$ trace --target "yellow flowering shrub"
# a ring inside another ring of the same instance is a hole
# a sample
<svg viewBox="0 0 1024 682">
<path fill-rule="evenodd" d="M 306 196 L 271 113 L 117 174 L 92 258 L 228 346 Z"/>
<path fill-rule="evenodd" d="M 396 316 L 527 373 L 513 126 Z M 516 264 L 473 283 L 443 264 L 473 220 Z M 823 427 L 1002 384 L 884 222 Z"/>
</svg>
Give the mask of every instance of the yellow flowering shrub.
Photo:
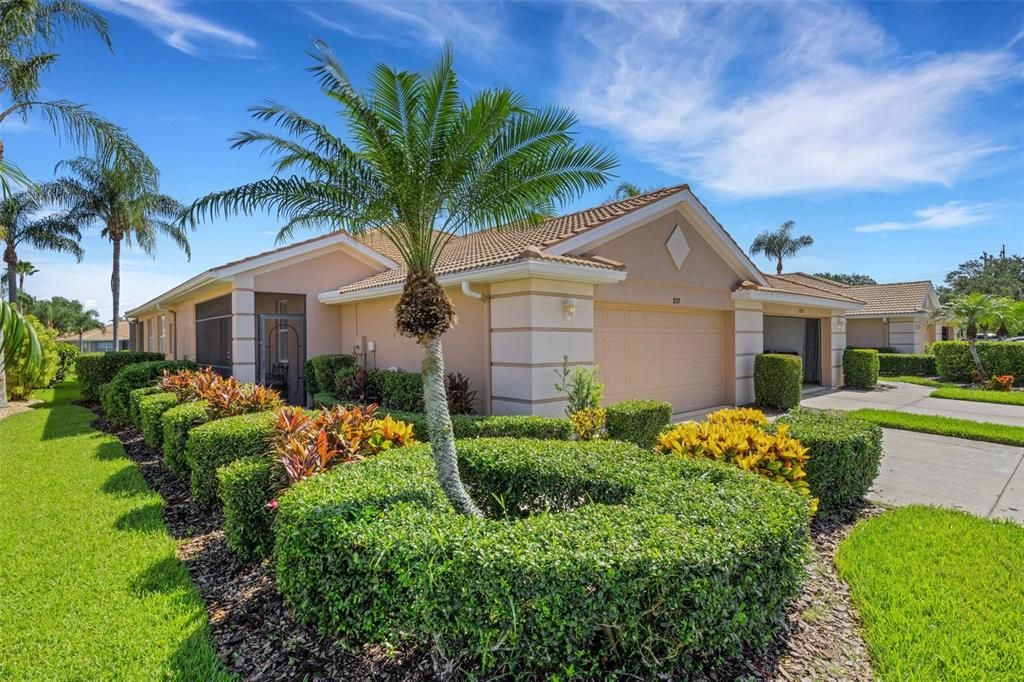
<svg viewBox="0 0 1024 682">
<path fill-rule="evenodd" d="M 737 423 L 748 424 L 756 426 L 763 426 L 768 424 L 768 419 L 762 411 L 754 408 L 746 408 L 738 407 L 722 409 L 707 415 L 707 421 L 713 423 Z"/>
<path fill-rule="evenodd" d="M 744 470 L 762 475 L 779 484 L 786 485 L 809 499 L 812 513 L 817 509 L 817 499 L 812 497 L 803 466 L 808 457 L 808 450 L 798 441 L 788 436 L 786 424 L 780 425 L 775 433 L 767 433 L 754 424 L 735 421 L 710 420 L 702 423 L 688 422 L 680 424 L 661 434 L 655 447 L 657 451 L 679 457 L 699 457 L 730 463 Z"/>
<path fill-rule="evenodd" d="M 586 441 L 599 437 L 605 426 L 606 418 L 606 410 L 603 408 L 588 407 L 574 412 L 571 416 L 571 420 L 574 432 L 579 440 Z"/>
</svg>

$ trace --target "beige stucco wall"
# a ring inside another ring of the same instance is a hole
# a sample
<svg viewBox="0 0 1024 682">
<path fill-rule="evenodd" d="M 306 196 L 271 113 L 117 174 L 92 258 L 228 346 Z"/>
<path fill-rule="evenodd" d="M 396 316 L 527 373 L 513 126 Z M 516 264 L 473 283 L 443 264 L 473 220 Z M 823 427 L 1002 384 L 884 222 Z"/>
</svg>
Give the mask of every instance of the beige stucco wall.
<svg viewBox="0 0 1024 682">
<path fill-rule="evenodd" d="M 415 340 L 400 336 L 396 329 L 393 310 L 398 300 L 398 296 L 389 297 L 334 306 L 340 312 L 341 344 L 335 352 L 353 353 L 353 345 L 364 337 L 376 345 L 375 355 L 368 363 L 380 368 L 394 367 L 408 371 L 420 371 L 422 352 Z M 465 296 L 457 286 L 446 289 L 455 307 L 458 320 L 456 325 L 442 337 L 446 372 L 458 372 L 469 378 L 481 401 L 478 409 L 484 410 L 489 393 L 488 350 L 488 303 Z M 473 290 L 487 293 L 487 286 L 474 285 Z"/>
<path fill-rule="evenodd" d="M 888 346 L 886 323 L 881 319 L 860 319 L 852 318 L 847 320 L 847 342 L 852 346 L 857 347 L 874 348 Z"/>
<path fill-rule="evenodd" d="M 169 359 L 194 359 L 196 355 L 195 346 L 195 305 L 228 294 L 231 290 L 231 284 L 227 282 L 218 282 L 203 288 L 197 292 L 162 305 L 165 311 L 151 311 L 138 317 L 139 325 L 139 350 L 156 351 L 156 335 L 154 335 L 154 348 L 149 347 L 144 324 L 151 319 L 155 325 L 159 315 L 166 315 L 170 332 L 170 325 L 174 325 L 172 341 L 169 348 L 165 348 L 165 356 Z"/>
<path fill-rule="evenodd" d="M 599 301 L 653 305 L 672 305 L 684 308 L 706 308 L 722 310 L 733 310 L 731 291 L 741 280 L 681 213 L 672 212 L 594 249 L 591 253 L 624 263 L 629 276 L 624 282 L 596 286 L 595 299 Z M 677 225 L 681 228 L 689 249 L 681 268 L 677 269 L 665 245 Z"/>
</svg>

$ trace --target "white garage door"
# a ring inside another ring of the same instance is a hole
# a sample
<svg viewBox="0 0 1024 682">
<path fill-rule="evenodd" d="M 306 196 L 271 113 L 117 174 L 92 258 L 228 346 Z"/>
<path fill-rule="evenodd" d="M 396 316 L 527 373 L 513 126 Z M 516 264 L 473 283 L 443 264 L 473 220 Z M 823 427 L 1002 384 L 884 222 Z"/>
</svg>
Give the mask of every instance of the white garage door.
<svg viewBox="0 0 1024 682">
<path fill-rule="evenodd" d="M 725 325 L 724 314 L 719 312 L 686 312 L 627 309 L 596 304 L 595 309 L 595 360 L 599 367 L 600 378 L 605 384 L 605 404 L 633 398 L 666 400 L 672 404 L 675 413 L 724 404 L 724 345 Z"/>
</svg>

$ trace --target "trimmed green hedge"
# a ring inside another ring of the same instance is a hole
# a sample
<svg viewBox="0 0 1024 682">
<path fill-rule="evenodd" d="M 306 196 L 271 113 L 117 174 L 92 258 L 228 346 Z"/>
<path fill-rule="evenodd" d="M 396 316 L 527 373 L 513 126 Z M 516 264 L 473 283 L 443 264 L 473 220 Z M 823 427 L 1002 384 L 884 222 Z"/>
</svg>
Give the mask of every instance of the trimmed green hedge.
<svg viewBox="0 0 1024 682">
<path fill-rule="evenodd" d="M 895 354 L 900 353 L 898 349 L 894 347 L 885 346 L 881 347 L 861 347 L 847 346 L 847 349 L 868 350 L 874 350 L 881 354 Z"/>
<path fill-rule="evenodd" d="M 864 498 L 878 474 L 883 453 L 881 429 L 874 424 L 847 416 L 842 413 L 810 410 L 798 408 L 781 416 L 772 426 L 782 423 L 789 424 L 789 434 L 810 450 L 808 459 L 804 467 L 812 495 L 819 498 L 819 512 L 835 511 L 851 507 Z"/>
<path fill-rule="evenodd" d="M 206 401 L 196 401 L 175 406 L 165 412 L 162 417 L 163 445 L 162 449 L 165 463 L 171 471 L 184 480 L 190 476 L 185 452 L 189 432 L 192 428 L 208 421 L 209 417 Z"/>
<path fill-rule="evenodd" d="M 185 460 L 189 469 L 191 492 L 195 501 L 206 508 L 217 505 L 217 469 L 237 459 L 268 453 L 273 435 L 274 411 L 241 415 L 212 421 L 195 427 L 188 434 L 185 450 Z"/>
<path fill-rule="evenodd" d="M 153 385 L 140 388 L 131 391 L 129 401 L 129 410 L 130 420 L 132 424 L 141 430 L 142 425 L 139 410 L 139 403 L 142 398 L 148 395 L 162 392 L 162 389 L 158 386 Z"/>
<path fill-rule="evenodd" d="M 755 357 L 754 375 L 755 400 L 758 405 L 771 408 L 788 409 L 799 404 L 802 392 L 803 376 L 802 360 L 799 356 L 782 354 L 762 354 Z"/>
<path fill-rule="evenodd" d="M 273 538 L 272 527 L 273 515 L 267 505 L 271 501 L 275 478 L 280 475 L 274 462 L 269 457 L 253 456 L 236 460 L 219 468 L 217 474 L 219 493 L 223 506 L 225 539 L 230 549 L 243 561 L 268 556 L 273 548 Z"/>
<path fill-rule="evenodd" d="M 178 405 L 177 397 L 173 393 L 165 392 L 159 392 L 142 397 L 139 404 L 140 420 L 140 427 L 145 443 L 152 448 L 157 449 L 161 447 L 163 442 L 163 423 L 162 419 L 165 412 Z"/>
<path fill-rule="evenodd" d="M 879 370 L 879 352 L 869 349 L 846 349 L 843 354 L 843 367 L 844 385 L 848 387 L 861 388 L 869 388 L 877 385 Z"/>
<path fill-rule="evenodd" d="M 335 377 L 339 370 L 349 367 L 354 367 L 356 363 L 354 356 L 346 354 L 318 355 L 308 359 L 304 366 L 305 388 L 312 395 L 322 392 L 329 392 L 333 390 L 335 385 Z"/>
<path fill-rule="evenodd" d="M 690 676 L 739 658 L 773 641 L 789 600 L 799 593 L 808 543 L 808 506 L 800 496 L 765 479 L 711 461 L 654 457 L 633 445 L 616 441 L 567 442 L 480 438 L 458 442 L 463 479 L 490 517 L 481 520 L 457 514 L 442 495 L 427 445 L 404 448 L 328 472 L 284 492 L 274 525 L 277 584 L 287 603 L 299 616 L 352 643 L 414 644 L 482 677 L 519 679 Z"/>
<path fill-rule="evenodd" d="M 913 376 L 932 377 L 937 376 L 936 358 L 933 354 L 891 353 L 878 353 L 879 367 L 879 376 Z"/>
<path fill-rule="evenodd" d="M 655 400 L 627 400 L 606 407 L 606 431 L 609 438 L 632 443 L 644 449 L 649 449 L 653 447 L 658 435 L 671 423 L 672 409 L 671 403 Z"/>
<path fill-rule="evenodd" d="M 147 352 L 134 352 L 121 351 L 104 353 L 82 353 L 75 360 L 76 375 L 80 385 L 83 400 L 95 401 L 100 399 L 99 388 L 102 384 L 109 383 L 122 367 L 131 364 L 144 362 L 164 360 L 165 356 L 159 353 Z"/>
<path fill-rule="evenodd" d="M 382 406 L 390 410 L 397 410 L 407 412 L 424 412 L 422 375 L 418 373 L 400 371 L 378 370 L 374 375 L 374 381 L 379 390 Z"/>
<path fill-rule="evenodd" d="M 991 375 L 1002 375 L 1009 374 L 1015 376 L 1015 385 L 1024 385 L 1024 342 L 992 341 L 978 341 L 976 345 L 984 370 Z M 973 381 L 974 364 L 966 341 L 942 341 L 932 344 L 932 351 L 935 356 L 938 375 L 943 382 L 968 383 Z"/>
<path fill-rule="evenodd" d="M 111 381 L 102 401 L 102 406 L 107 419 L 116 426 L 122 426 L 130 423 L 130 394 L 134 389 L 153 384 L 165 371 L 175 371 L 183 369 L 196 369 L 198 365 L 189 361 L 175 361 L 161 360 L 133 364 L 123 367 Z"/>
</svg>

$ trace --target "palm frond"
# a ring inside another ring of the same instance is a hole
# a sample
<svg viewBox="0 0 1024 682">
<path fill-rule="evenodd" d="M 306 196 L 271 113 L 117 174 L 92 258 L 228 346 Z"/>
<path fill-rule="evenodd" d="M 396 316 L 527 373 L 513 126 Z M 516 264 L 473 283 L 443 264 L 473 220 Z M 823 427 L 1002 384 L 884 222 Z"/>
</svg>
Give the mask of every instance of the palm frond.
<svg viewBox="0 0 1024 682">
<path fill-rule="evenodd" d="M 40 343 L 33 327 L 10 303 L 0 300 L 0 335 L 3 339 L 0 343 L 0 359 L 17 357 L 27 344 L 28 350 L 25 361 L 30 366 L 39 366 L 42 361 L 42 351 Z"/>
</svg>

